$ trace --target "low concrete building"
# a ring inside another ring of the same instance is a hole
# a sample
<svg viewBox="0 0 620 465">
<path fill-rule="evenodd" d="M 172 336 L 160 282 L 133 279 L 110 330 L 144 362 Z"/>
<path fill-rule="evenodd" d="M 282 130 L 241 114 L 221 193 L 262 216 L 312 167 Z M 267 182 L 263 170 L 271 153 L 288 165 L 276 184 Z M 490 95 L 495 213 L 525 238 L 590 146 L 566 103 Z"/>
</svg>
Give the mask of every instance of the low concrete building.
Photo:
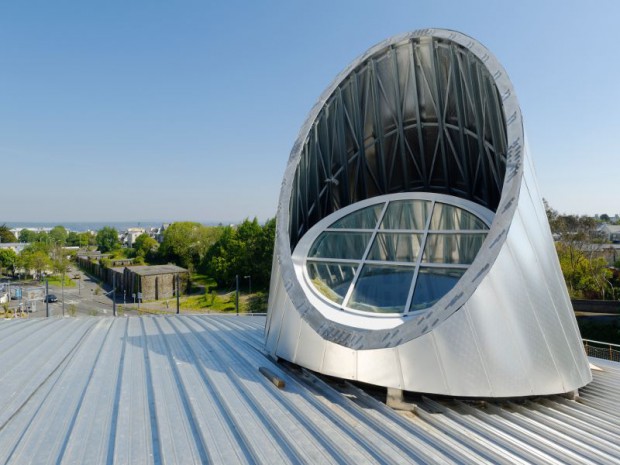
<svg viewBox="0 0 620 465">
<path fill-rule="evenodd" d="M 124 295 L 127 301 L 132 301 L 134 293 L 137 297 L 140 292 L 143 300 L 158 300 L 171 298 L 176 296 L 177 291 L 176 276 L 179 275 L 179 287 L 181 294 L 186 293 L 189 280 L 189 274 L 188 270 L 174 265 L 170 264 L 166 265 L 120 267 L 110 268 L 110 278 L 115 280 L 117 295 Z"/>
</svg>

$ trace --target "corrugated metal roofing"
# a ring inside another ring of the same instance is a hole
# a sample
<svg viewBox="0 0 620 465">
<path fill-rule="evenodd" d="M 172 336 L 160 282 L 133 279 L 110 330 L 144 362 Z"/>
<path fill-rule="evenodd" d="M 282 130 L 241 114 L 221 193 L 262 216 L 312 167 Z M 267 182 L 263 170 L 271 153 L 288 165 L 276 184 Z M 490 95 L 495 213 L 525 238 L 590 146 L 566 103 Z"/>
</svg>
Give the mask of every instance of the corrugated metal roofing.
<svg viewBox="0 0 620 465">
<path fill-rule="evenodd" d="M 421 396 L 414 398 L 416 413 L 396 412 L 352 384 L 324 380 L 304 371 L 276 364 L 263 353 L 264 317 L 208 315 L 113 318 L 32 319 L 0 322 L 0 463 L 109 464 L 276 463 L 558 463 L 620 463 L 620 364 L 595 360 L 605 371 L 594 371 L 594 381 L 580 392 L 579 402 L 558 396 L 517 401 L 477 402 Z M 265 366 L 287 384 L 280 390 L 258 371 Z"/>
</svg>

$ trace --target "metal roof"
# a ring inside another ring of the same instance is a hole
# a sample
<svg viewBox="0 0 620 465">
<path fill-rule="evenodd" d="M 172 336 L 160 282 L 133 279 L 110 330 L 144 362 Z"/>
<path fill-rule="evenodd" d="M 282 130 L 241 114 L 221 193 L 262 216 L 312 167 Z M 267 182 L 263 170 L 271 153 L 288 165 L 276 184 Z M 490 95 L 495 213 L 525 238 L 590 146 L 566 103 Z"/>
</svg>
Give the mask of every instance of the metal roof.
<svg viewBox="0 0 620 465">
<path fill-rule="evenodd" d="M 175 265 L 169 264 L 162 265 L 150 265 L 132 266 L 127 268 L 134 273 L 139 275 L 146 276 L 164 274 L 186 273 L 189 271 L 186 269 Z"/>
<path fill-rule="evenodd" d="M 414 413 L 395 412 L 355 385 L 318 377 L 306 371 L 279 365 L 266 356 L 263 347 L 264 316 L 186 315 L 153 317 L 33 319 L 0 322 L 0 464 L 53 464 L 248 463 L 383 463 L 620 463 L 620 364 L 594 360 L 604 371 L 594 370 L 594 382 L 581 390 L 578 402 L 559 396 L 488 402 L 421 396 L 411 398 L 417 409 Z M 263 366 L 286 383 L 280 390 L 258 371 Z"/>
</svg>

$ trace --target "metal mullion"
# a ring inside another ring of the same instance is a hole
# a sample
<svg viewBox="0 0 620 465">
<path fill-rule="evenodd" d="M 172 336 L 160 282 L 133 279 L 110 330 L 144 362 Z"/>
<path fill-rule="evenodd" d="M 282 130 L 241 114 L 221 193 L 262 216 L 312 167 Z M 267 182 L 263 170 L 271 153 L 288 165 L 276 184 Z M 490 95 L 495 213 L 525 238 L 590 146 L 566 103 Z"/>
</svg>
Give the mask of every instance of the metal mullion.
<svg viewBox="0 0 620 465">
<path fill-rule="evenodd" d="M 359 90 L 359 75 L 356 71 L 352 81 L 354 100 L 353 108 L 351 110 L 353 114 L 354 128 L 353 132 L 355 136 L 359 154 L 358 163 L 358 181 L 361 192 L 361 198 L 367 198 L 366 171 L 366 158 L 364 134 L 364 118 L 362 112 L 361 103 L 362 99 Z M 363 92 L 364 96 L 367 92 Z M 363 100 L 367 103 L 366 99 Z"/>
<path fill-rule="evenodd" d="M 393 50 L 392 59 L 392 65 L 394 76 L 394 80 L 395 84 L 394 87 L 396 103 L 395 108 L 397 123 L 397 129 L 399 137 L 400 156 L 401 160 L 403 181 L 403 188 L 407 189 L 407 168 L 405 144 L 405 137 L 403 127 L 403 97 L 400 91 L 400 85 L 399 72 L 397 60 L 397 54 L 396 50 Z"/>
<path fill-rule="evenodd" d="M 345 264 L 360 264 L 360 260 L 352 259 L 335 258 L 323 257 L 308 257 L 306 260 L 306 264 L 313 262 L 329 263 L 340 264 L 338 263 Z"/>
<path fill-rule="evenodd" d="M 444 125 L 444 137 L 451 151 L 454 156 L 454 160 L 457 167 L 466 182 L 468 180 L 465 176 L 464 170 L 459 159 L 459 155 L 453 142 L 449 132 L 447 129 L 449 125 Z"/>
<path fill-rule="evenodd" d="M 414 273 L 403 313 L 404 314 L 410 313 L 409 311 L 415 288 L 423 255 L 425 250 L 427 238 L 433 214 L 436 202 L 433 200 L 429 215 L 427 219 L 425 227 L 425 231 L 423 235 L 420 247 L 420 251 L 417 258 Z"/>
<path fill-rule="evenodd" d="M 461 153 L 458 155 L 462 158 L 463 173 L 470 197 L 472 196 L 471 180 L 470 180 L 468 160 L 466 159 L 465 138 L 464 129 L 466 126 L 464 105 L 463 104 L 463 93 L 459 70 L 461 66 L 461 63 L 458 56 L 458 52 L 454 46 L 451 46 L 450 50 L 452 61 L 452 69 L 455 88 L 455 97 L 457 112 L 457 116 L 459 132 L 459 142 Z"/>
<path fill-rule="evenodd" d="M 398 121 L 394 116 L 393 106 L 389 99 L 382 80 L 378 74 L 377 79 L 378 86 L 378 95 L 383 97 L 383 99 L 386 103 L 386 107 L 390 116 L 394 123 L 394 129 L 382 133 L 382 137 L 383 141 L 387 140 L 390 136 L 398 134 Z M 393 184 L 392 180 L 393 180 L 396 161 L 397 144 L 395 143 L 392 151 L 387 159 L 389 160 L 389 166 L 387 174 L 387 185 L 391 187 Z M 384 155 L 388 155 L 385 151 L 385 144 L 384 147 Z M 385 129 L 382 125 L 382 131 Z"/>
<path fill-rule="evenodd" d="M 399 233 L 401 234 L 405 233 L 410 234 L 408 233 L 415 234 L 423 234 L 425 230 L 411 229 L 379 229 L 380 234 L 381 233 L 390 233 L 395 234 Z"/>
<path fill-rule="evenodd" d="M 482 125 L 483 135 L 482 142 L 484 149 L 484 159 L 486 160 L 487 174 L 490 178 L 487 187 L 488 204 L 493 205 L 496 192 L 501 192 L 501 186 L 499 182 L 498 174 L 495 167 L 494 157 L 490 152 L 496 153 L 493 144 L 493 129 L 494 121 L 492 118 L 490 107 L 491 107 L 490 99 L 486 83 L 484 71 L 478 69 L 478 81 L 480 85 L 480 103 L 482 106 Z M 489 129 L 488 131 L 486 121 L 489 121 Z"/>
<path fill-rule="evenodd" d="M 306 184 L 307 170 L 307 166 L 308 162 L 307 157 L 303 157 L 300 162 L 300 174 L 298 177 L 298 185 L 299 197 L 301 200 L 301 211 L 304 225 L 306 229 L 309 229 L 308 214 L 308 200 Z"/>
<path fill-rule="evenodd" d="M 319 169 L 320 162 L 318 154 L 318 145 L 316 131 L 316 126 L 314 126 L 311 135 L 312 139 L 311 144 L 311 150 L 307 148 L 307 149 L 311 154 L 311 158 L 314 164 L 313 169 L 314 178 L 313 186 L 315 198 L 315 203 L 317 211 L 317 217 L 320 218 L 322 217 L 322 212 L 320 199 L 321 195 L 320 178 L 319 173 L 320 167 Z"/>
<path fill-rule="evenodd" d="M 330 227 L 323 230 L 326 232 L 339 232 L 358 233 L 371 233 L 375 230 L 374 229 L 364 228 L 334 228 Z"/>
<path fill-rule="evenodd" d="M 430 263 L 426 263 L 420 264 L 420 267 L 429 268 L 437 268 L 460 269 L 468 269 L 471 264 L 449 263 Z M 414 268 L 416 265 L 411 262 L 384 261 L 381 260 L 366 260 L 363 264 L 380 265 L 387 265 L 400 267 L 405 268 Z M 414 277 L 416 277 L 418 273 L 414 273 Z"/>
<path fill-rule="evenodd" d="M 499 128 L 496 124 L 491 124 L 491 130 L 493 142 L 493 149 L 495 156 L 493 159 L 495 171 L 501 177 L 502 170 L 499 164 L 501 153 L 505 151 L 505 142 L 504 131 Z M 493 88 L 491 100 L 492 99 L 491 111 L 494 117 L 493 121 L 500 121 L 504 122 L 504 116 L 502 111 L 500 102 L 498 100 L 498 93 Z M 501 183 L 499 178 L 497 182 L 498 186 L 498 190 L 501 191 Z"/>
<path fill-rule="evenodd" d="M 416 71 L 416 51 L 413 41 L 410 41 L 409 45 L 411 50 L 411 68 L 412 84 L 415 91 L 415 102 L 416 126 L 418 137 L 418 141 L 420 161 L 421 171 L 424 186 L 426 189 L 430 185 L 430 181 L 427 177 L 428 175 L 426 167 L 426 163 L 423 138 L 423 124 L 421 120 L 420 103 L 418 81 Z"/>
<path fill-rule="evenodd" d="M 370 66 L 370 75 L 369 84 L 371 92 L 371 97 L 373 101 L 373 126 L 375 142 L 375 150 L 379 163 L 377 163 L 378 172 L 377 175 L 381 184 L 380 189 L 381 193 L 386 194 L 389 192 L 384 168 L 385 164 L 384 144 L 383 135 L 383 128 L 382 128 L 379 108 L 378 81 L 375 62 L 371 59 L 369 64 Z"/>
<path fill-rule="evenodd" d="M 345 206 L 351 203 L 350 197 L 351 195 L 349 183 L 348 168 L 348 158 L 346 148 L 344 125 L 344 104 L 342 96 L 342 92 L 339 87 L 337 91 L 335 126 L 335 130 L 337 142 L 337 148 L 339 152 L 341 165 L 344 170 L 344 174 L 341 178 L 343 185 L 339 192 L 344 193 L 344 199 L 341 199 L 341 203 L 340 207 L 342 207 L 343 202 Z"/>
<path fill-rule="evenodd" d="M 308 155 L 308 148 L 306 144 L 304 151 L 305 153 L 304 159 L 305 159 L 303 171 L 305 175 L 303 181 L 303 186 L 304 204 L 304 208 L 306 212 L 306 219 L 309 230 L 310 225 L 312 222 L 311 212 L 313 204 L 313 199 L 315 203 L 317 200 L 312 198 L 311 194 L 312 186 L 311 188 L 312 180 L 311 182 L 312 160 Z"/>
<path fill-rule="evenodd" d="M 488 207 L 490 206 L 489 199 L 489 194 L 487 178 L 487 172 L 485 163 L 484 142 L 484 128 L 481 132 L 481 123 L 484 125 L 478 98 L 473 98 L 476 95 L 480 96 L 479 87 L 479 79 L 478 68 L 475 62 L 471 61 L 468 54 L 466 57 L 471 89 L 474 94 L 472 98 L 474 112 L 476 134 L 476 138 L 478 147 L 478 168 L 482 171 L 482 175 L 480 178 L 483 185 L 483 189 L 486 193 L 486 199 L 484 199 Z"/>
<path fill-rule="evenodd" d="M 489 180 L 489 172 L 492 168 L 487 162 L 488 160 L 486 146 L 486 124 L 487 116 L 485 108 L 484 93 L 484 79 L 483 72 L 477 65 L 475 66 L 478 97 L 476 101 L 480 109 L 481 120 L 480 131 L 481 136 L 479 141 L 480 151 L 480 156 L 482 161 L 483 179 L 485 180 L 486 192 L 486 201 L 489 208 L 492 204 L 491 199 L 492 186 Z"/>
<path fill-rule="evenodd" d="M 488 234 L 488 229 L 484 230 L 433 230 L 428 232 L 431 234 L 467 234 L 471 235 L 472 234 Z"/>
<path fill-rule="evenodd" d="M 385 265 L 394 266 L 413 269 L 416 265 L 412 262 L 395 261 L 379 260 L 367 260 L 363 263 L 365 264 L 378 265 Z"/>
<path fill-rule="evenodd" d="M 445 125 L 445 115 L 443 111 L 443 101 L 441 93 L 441 84 L 440 79 L 437 53 L 438 45 L 433 41 L 431 44 L 431 54 L 432 58 L 431 63 L 434 76 L 434 89 L 436 93 L 436 103 L 438 126 L 438 134 L 439 144 L 441 151 L 441 155 L 444 172 L 445 186 L 449 194 L 451 192 L 448 169 L 444 137 Z"/>
<path fill-rule="evenodd" d="M 412 57 L 408 54 L 408 63 L 405 68 L 405 82 L 403 88 L 402 103 L 400 107 L 401 121 L 401 127 L 399 128 L 403 137 L 403 143 L 405 147 L 406 156 L 410 158 L 413 165 L 418 175 L 419 179 L 424 180 L 424 175 L 420 165 L 424 161 L 421 155 L 417 161 L 414 151 L 405 134 L 405 130 L 413 128 L 413 126 L 405 124 L 405 112 L 407 95 L 409 95 L 409 91 L 411 88 L 411 81 L 414 81 L 411 75 L 415 72 L 411 66 L 412 61 Z M 411 46 L 411 40 L 408 43 L 409 51 Z M 416 118 L 415 127 L 419 123 Z M 421 184 L 425 185 L 423 180 Z M 405 185 L 406 183 L 406 178 L 405 179 Z"/>
<path fill-rule="evenodd" d="M 421 264 L 421 267 L 426 268 L 432 268 L 453 269 L 458 269 L 465 270 L 469 268 L 471 264 L 449 263 L 435 263 L 427 262 L 429 263 L 425 263 Z"/>
<path fill-rule="evenodd" d="M 342 307 L 346 307 L 353 291 L 355 284 L 356 284 L 368 255 L 373 244 L 386 211 L 390 201 L 386 201 L 380 214 L 375 227 L 361 260 L 360 261 L 360 265 L 356 271 L 352 281 L 342 302 Z"/>
</svg>

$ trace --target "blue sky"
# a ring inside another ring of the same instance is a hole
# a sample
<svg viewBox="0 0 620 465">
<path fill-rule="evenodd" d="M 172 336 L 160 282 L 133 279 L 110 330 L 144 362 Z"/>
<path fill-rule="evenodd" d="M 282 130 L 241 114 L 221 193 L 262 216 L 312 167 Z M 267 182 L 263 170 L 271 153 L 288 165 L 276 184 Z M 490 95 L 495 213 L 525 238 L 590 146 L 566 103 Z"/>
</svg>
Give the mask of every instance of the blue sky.
<svg viewBox="0 0 620 465">
<path fill-rule="evenodd" d="M 617 29 L 620 13 L 619 1 L 441 1 L 285 1 L 83 1 L 7 1 L 0 5 L 0 221 L 103 221 L 162 220 L 233 221 L 256 216 L 262 220 L 275 215 L 281 178 L 296 135 L 319 94 L 348 63 L 376 43 L 394 34 L 429 27 L 450 28 L 472 36 L 489 48 L 508 71 L 519 99 L 542 193 L 557 210 L 569 213 L 620 213 L 617 191 L 620 115 L 619 56 Z"/>
</svg>

